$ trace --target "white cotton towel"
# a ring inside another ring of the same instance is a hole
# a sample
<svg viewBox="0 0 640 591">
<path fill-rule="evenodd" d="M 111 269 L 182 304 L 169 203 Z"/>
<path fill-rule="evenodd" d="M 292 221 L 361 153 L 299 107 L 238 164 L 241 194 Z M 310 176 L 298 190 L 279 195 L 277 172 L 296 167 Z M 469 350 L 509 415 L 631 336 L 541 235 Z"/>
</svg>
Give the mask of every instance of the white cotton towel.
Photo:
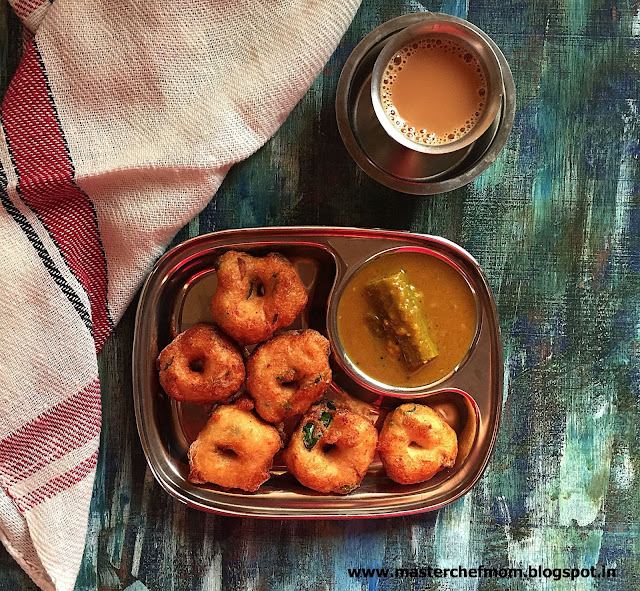
<svg viewBox="0 0 640 591">
<path fill-rule="evenodd" d="M 32 35 L 2 105 L 0 144 L 0 348 L 0 537 L 8 550 L 42 590 L 73 590 L 82 556 L 99 443 L 101 414 L 96 356 L 159 254 L 176 232 L 209 202 L 232 164 L 248 157 L 272 136 L 324 66 L 353 17 L 359 0 L 177 0 L 169 3 L 163 0 L 12 0 L 13 7 Z"/>
</svg>

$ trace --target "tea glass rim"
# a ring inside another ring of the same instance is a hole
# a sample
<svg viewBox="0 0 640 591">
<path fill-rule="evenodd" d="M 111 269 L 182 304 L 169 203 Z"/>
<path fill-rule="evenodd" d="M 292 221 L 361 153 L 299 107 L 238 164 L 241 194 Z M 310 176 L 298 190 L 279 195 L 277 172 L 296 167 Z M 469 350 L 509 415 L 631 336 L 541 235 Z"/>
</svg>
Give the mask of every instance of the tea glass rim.
<svg viewBox="0 0 640 591">
<path fill-rule="evenodd" d="M 409 26 L 390 37 L 375 61 L 371 78 L 371 97 L 375 113 L 381 125 L 391 138 L 409 149 L 427 154 L 441 154 L 450 153 L 467 147 L 478 139 L 491 125 L 500 110 L 504 93 L 502 71 L 497 57 L 493 49 L 487 41 L 487 36 L 483 31 L 466 20 L 440 13 L 425 13 L 425 20 Z M 472 52 L 485 71 L 487 83 L 487 92 L 484 110 L 471 130 L 460 138 L 444 144 L 432 145 L 422 144 L 413 141 L 404 134 L 393 124 L 384 111 L 380 93 L 381 82 L 386 66 L 396 52 L 413 40 L 435 34 L 450 37 L 461 43 Z"/>
</svg>

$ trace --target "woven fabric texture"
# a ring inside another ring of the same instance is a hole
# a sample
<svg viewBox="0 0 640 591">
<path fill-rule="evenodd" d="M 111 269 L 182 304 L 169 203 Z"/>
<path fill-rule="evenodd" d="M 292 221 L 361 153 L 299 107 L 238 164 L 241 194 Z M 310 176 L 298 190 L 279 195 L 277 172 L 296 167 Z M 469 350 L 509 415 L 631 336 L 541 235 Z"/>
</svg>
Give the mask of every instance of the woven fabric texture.
<svg viewBox="0 0 640 591">
<path fill-rule="evenodd" d="M 82 557 L 101 427 L 100 394 L 96 356 L 151 267 L 175 233 L 210 201 L 231 166 L 254 152 L 271 137 L 326 63 L 357 9 L 358 0 L 289 0 L 261 2 L 214 0 L 164 2 L 159 0 L 12 0 L 14 9 L 23 22 L 30 41 L 2 104 L 0 150 L 0 306 L 3 311 L 0 340 L 3 362 L 0 372 L 0 537 L 9 551 L 42 590 L 72 590 Z"/>
</svg>

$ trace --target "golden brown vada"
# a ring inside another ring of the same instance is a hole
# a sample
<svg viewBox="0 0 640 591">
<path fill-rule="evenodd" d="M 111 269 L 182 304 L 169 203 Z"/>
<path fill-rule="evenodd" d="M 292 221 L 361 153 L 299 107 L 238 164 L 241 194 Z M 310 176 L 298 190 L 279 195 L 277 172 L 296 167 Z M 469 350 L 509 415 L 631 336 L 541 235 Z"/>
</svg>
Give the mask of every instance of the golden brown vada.
<svg viewBox="0 0 640 591">
<path fill-rule="evenodd" d="M 308 329 L 303 331 L 290 331 L 277 336 L 257 347 L 247 361 L 247 391 L 255 402 L 256 412 L 265 420 L 271 423 L 278 423 L 291 416 L 304 413 L 314 401 L 319 400 L 330 384 L 332 375 L 328 360 L 330 349 L 328 340 L 315 330 Z"/>
<path fill-rule="evenodd" d="M 224 405 L 217 407 L 195 441 L 191 444 L 188 454 L 190 468 L 189 481 L 199 484 L 213 483 L 227 489 L 236 488 L 252 492 L 257 490 L 270 476 L 269 471 L 273 464 L 273 458 L 282 446 L 281 438 L 277 429 L 261 420 L 251 411 L 252 403 L 245 398 L 233 405 Z"/>
<path fill-rule="evenodd" d="M 364 417 L 345 409 L 338 409 L 329 401 L 314 406 L 304 415 L 284 452 L 284 460 L 288 469 L 301 484 L 319 492 L 331 492 L 346 494 L 357 488 L 361 483 L 374 457 L 378 434 L 372 423 Z"/>
<path fill-rule="evenodd" d="M 237 346 L 229 338 L 213 325 L 199 323 L 180 334 L 162 351 L 157 359 L 160 385 L 169 396 L 179 401 L 204 404 L 229 401 L 232 395 L 238 391 L 244 382 L 245 374 L 244 360 Z"/>
<path fill-rule="evenodd" d="M 266 340 L 278 329 L 290 326 L 307 304 L 307 293 L 295 268 L 288 259 L 278 253 L 271 253 L 264 257 L 254 257 L 246 253 L 234 251 L 228 251 L 220 257 L 216 266 L 217 274 L 217 287 L 210 304 L 210 310 L 215 321 L 225 332 L 242 345 L 258 343 Z"/>
<path fill-rule="evenodd" d="M 410 484 L 427 481 L 440 471 L 454 465 L 458 450 L 457 433 L 449 426 L 439 414 L 426 405 L 408 403 L 398 407 L 386 417 L 378 442 L 378 450 L 380 458 L 388 476 L 393 480 L 401 484 Z"/>
</svg>

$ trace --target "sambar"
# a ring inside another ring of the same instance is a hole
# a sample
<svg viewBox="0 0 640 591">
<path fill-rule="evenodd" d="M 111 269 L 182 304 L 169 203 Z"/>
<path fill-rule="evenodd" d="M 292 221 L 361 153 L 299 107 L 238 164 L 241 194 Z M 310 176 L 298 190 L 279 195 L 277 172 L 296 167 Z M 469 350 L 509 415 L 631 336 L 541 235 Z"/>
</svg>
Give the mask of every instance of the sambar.
<svg viewBox="0 0 640 591">
<path fill-rule="evenodd" d="M 436 382 L 450 374 L 461 362 L 469 350 L 477 330 L 478 316 L 474 294 L 463 275 L 453 266 L 438 256 L 418 251 L 399 251 L 381 255 L 366 263 L 354 273 L 341 294 L 337 309 L 337 321 L 338 337 L 345 354 L 357 369 L 369 377 L 383 384 L 398 387 L 409 388 L 422 386 Z M 371 325 L 372 303 L 368 293 L 368 286 L 383 278 L 395 275 L 402 271 L 417 293 L 418 302 L 424 314 L 431 339 L 435 344 L 439 354 L 415 370 L 408 366 Z"/>
</svg>

